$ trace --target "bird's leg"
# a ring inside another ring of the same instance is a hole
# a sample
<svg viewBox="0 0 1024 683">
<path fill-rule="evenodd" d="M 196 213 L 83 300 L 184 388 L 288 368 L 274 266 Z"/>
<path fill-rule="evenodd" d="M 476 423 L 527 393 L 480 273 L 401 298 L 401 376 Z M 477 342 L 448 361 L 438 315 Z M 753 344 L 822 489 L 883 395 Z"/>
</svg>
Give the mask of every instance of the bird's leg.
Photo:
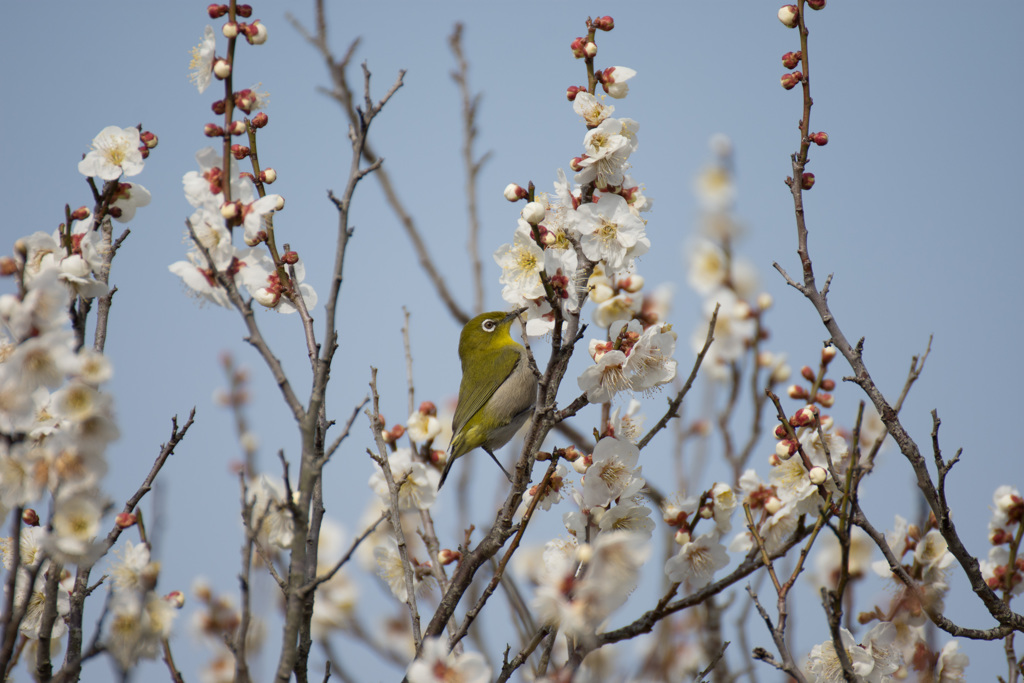
<svg viewBox="0 0 1024 683">
<path fill-rule="evenodd" d="M 505 475 L 510 483 L 512 482 L 512 477 L 495 455 L 491 449 L 484 447 L 484 449 L 490 456 L 499 467 Z"/>
</svg>

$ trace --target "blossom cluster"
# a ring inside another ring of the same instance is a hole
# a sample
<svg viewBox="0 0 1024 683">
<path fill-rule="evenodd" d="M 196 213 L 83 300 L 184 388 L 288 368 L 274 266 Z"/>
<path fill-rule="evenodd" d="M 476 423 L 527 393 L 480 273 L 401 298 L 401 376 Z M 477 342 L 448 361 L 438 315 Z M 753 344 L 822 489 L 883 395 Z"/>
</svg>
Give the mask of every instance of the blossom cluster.
<svg viewBox="0 0 1024 683">
<path fill-rule="evenodd" d="M 222 150 L 205 147 L 195 155 L 200 170 L 187 172 L 183 179 L 185 196 L 195 210 L 188 220 L 188 240 L 193 244 L 185 259 L 169 265 L 170 271 L 180 277 L 191 294 L 202 300 L 226 307 L 232 306 L 231 291 L 245 291 L 260 305 L 281 313 L 289 313 L 314 307 L 317 301 L 316 291 L 306 282 L 304 265 L 295 251 L 278 252 L 274 237 L 273 214 L 285 207 L 282 195 L 266 193 L 265 186 L 277 181 L 277 173 L 271 167 L 261 168 L 252 147 L 230 143 L 233 136 L 248 135 L 253 145 L 258 131 L 268 125 L 269 119 L 263 111 L 268 97 L 254 87 L 233 91 L 227 89 L 233 70 L 236 39 L 241 34 L 251 45 L 262 45 L 267 39 L 267 28 L 261 21 L 239 22 L 236 18 L 251 16 L 252 8 L 242 4 L 231 14 L 227 5 L 212 5 L 208 8 L 211 18 L 228 17 L 220 31 L 228 40 L 229 58 L 217 57 L 214 28 L 207 26 L 200 44 L 193 51 L 191 78 L 202 94 L 214 79 L 225 81 L 225 97 L 212 103 L 213 112 L 224 117 L 223 124 L 209 123 L 203 128 L 206 137 L 222 139 Z M 244 246 L 235 245 L 233 237 L 235 228 L 242 228 Z M 237 161 L 251 159 L 252 172 L 241 172 Z M 248 115 L 257 112 L 252 118 L 233 118 L 236 110 Z"/>
<path fill-rule="evenodd" d="M 47 603 L 45 585 L 52 580 L 56 587 L 55 619 L 48 635 L 56 640 L 65 634 L 74 582 L 69 565 L 90 568 L 108 549 L 99 538 L 108 501 L 100 486 L 108 468 L 106 449 L 120 435 L 113 416 L 113 402 L 101 387 L 113 376 L 110 361 L 99 351 L 84 344 L 84 316 L 94 299 L 109 295 L 107 277 L 114 252 L 111 221 L 128 222 L 151 198 L 144 186 L 124 180 L 140 173 L 157 137 L 134 127 L 109 126 L 99 132 L 77 169 L 88 178 L 98 202 L 94 211 L 83 207 L 67 213 L 68 221 L 53 233 L 37 232 L 14 243 L 14 259 L 5 259 L 3 273 L 17 279 L 18 293 L 0 296 L 0 514 L 5 517 L 14 510 L 21 522 L 18 539 L 3 539 L 4 566 L 15 574 L 13 607 L 24 614 L 18 627 L 25 638 L 39 639 Z M 150 561 L 148 546 L 126 543 L 122 560 L 113 567 L 109 626 L 103 644 L 123 670 L 133 666 L 140 657 L 157 657 L 161 640 L 167 637 L 180 603 L 175 594 L 161 598 L 155 591 L 160 564 Z M 135 524 L 134 514 L 121 513 L 117 525 L 124 529 Z M 43 521 L 35 509 L 44 505 L 52 510 L 50 518 Z"/>
</svg>

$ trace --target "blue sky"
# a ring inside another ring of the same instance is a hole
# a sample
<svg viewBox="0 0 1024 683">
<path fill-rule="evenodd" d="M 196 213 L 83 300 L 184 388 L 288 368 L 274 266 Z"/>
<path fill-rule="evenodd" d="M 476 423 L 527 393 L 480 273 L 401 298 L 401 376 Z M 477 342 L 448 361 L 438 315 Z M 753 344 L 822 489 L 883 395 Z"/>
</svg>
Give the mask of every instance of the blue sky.
<svg viewBox="0 0 1024 683">
<path fill-rule="evenodd" d="M 896 396 L 911 360 L 934 334 L 928 366 L 904 408 L 905 423 L 921 445 L 928 445 L 932 408 L 940 413 L 945 453 L 965 449 L 948 487 L 957 525 L 972 550 L 984 556 L 991 492 L 1003 482 L 1024 486 L 1018 430 L 1022 371 L 1014 350 L 1022 332 L 1020 296 L 1024 294 L 1021 125 L 1024 6 L 1010 1 L 988 3 L 983 17 L 952 3 L 834 2 L 810 18 L 815 129 L 829 132 L 829 146 L 811 151 L 817 184 L 805 198 L 818 281 L 833 271 L 831 305 L 848 337 L 866 337 L 866 361 L 883 392 Z M 602 8 L 577 4 L 439 2 L 331 4 L 331 46 L 339 55 L 357 35 L 378 96 L 405 67 L 405 85 L 374 124 L 372 139 L 458 299 L 470 306 L 459 105 L 447 43 L 454 22 L 462 21 L 472 87 L 482 93 L 477 153 L 492 152 L 479 186 L 488 309 L 504 307 L 491 252 L 510 239 L 519 210 L 500 197 L 506 183 L 533 181 L 545 191 L 580 148 L 583 130 L 563 95 L 566 85 L 582 83 L 583 65 L 568 54 L 588 12 L 614 14 L 617 28 L 600 40 L 599 64 L 630 66 L 639 72 L 616 112 L 641 123 L 633 172 L 656 202 L 647 229 L 654 247 L 639 265 L 649 285 L 675 283 L 671 321 L 680 332 L 679 362 L 688 369 L 692 356 L 686 342 L 699 318 L 700 298 L 686 286 L 682 245 L 696 231 L 692 179 L 709 160 L 708 138 L 722 132 L 735 142 L 739 214 L 750 230 L 738 250 L 756 263 L 762 289 L 774 295 L 770 349 L 787 353 L 794 368 L 813 362 L 826 334 L 811 307 L 772 270 L 772 261 L 798 272 L 791 200 L 783 181 L 798 143 L 799 95 L 779 88 L 780 54 L 797 48 L 797 35 L 777 22 L 774 4 L 646 2 Z M 8 217 L 0 231 L 4 251 L 21 235 L 56 229 L 65 205 L 92 204 L 75 164 L 103 126 L 142 124 L 161 138 L 138 181 L 153 192 L 153 203 L 139 212 L 111 277 L 117 288 L 108 347 L 122 439 L 112 447 L 107 490 L 118 505 L 137 488 L 170 429 L 170 417 L 197 407 L 196 425 L 171 461 L 144 509 L 158 525 L 156 547 L 164 564 L 160 588 L 186 590 L 200 572 L 221 590 L 234 592 L 240 543 L 237 483 L 229 467 L 239 456 L 229 415 L 211 397 L 224 384 L 217 357 L 227 349 L 252 371 L 251 421 L 260 426 L 262 464 L 269 469 L 279 447 L 294 455 L 296 438 L 269 374 L 242 340 L 245 330 L 235 313 L 194 304 L 166 266 L 182 257 L 184 220 L 191 213 L 179 184 L 202 146 L 213 89 L 200 96 L 186 78 L 190 51 L 208 21 L 204 5 L 93 2 L 61 5 L 45 16 L 34 3 L 11 4 L 0 27 L 2 154 L 0 192 Z M 410 311 L 417 398 L 446 402 L 458 391 L 457 325 L 440 305 L 372 177 L 363 182 L 355 201 L 341 315 L 341 348 L 328 401 L 341 417 L 366 394 L 370 365 L 380 368 L 383 413 L 400 422 L 406 409 L 401 307 Z M 350 156 L 342 113 L 316 89 L 327 82 L 325 67 L 285 19 L 282 3 L 255 7 L 271 38 L 260 49 L 242 46 L 234 78 L 241 87 L 259 82 L 270 95 L 270 126 L 260 135 L 260 158 L 279 172 L 276 190 L 289 202 L 276 224 L 307 262 L 308 281 L 325 293 L 336 217 L 325 191 L 343 189 Z M 369 434 L 364 418 L 327 472 L 328 510 L 353 536 L 367 496 Z M 894 513 L 915 517 L 917 506 L 910 470 L 891 448 L 864 487 L 878 527 L 890 527 Z M 301 388 L 307 368 L 298 319 L 263 314 L 264 329 Z M 796 633 L 802 656 L 827 623 L 810 593 Z M 991 678 L 1005 669 L 991 646 L 971 647 L 971 678 Z M 186 634 L 187 606 L 174 644 L 186 673 L 194 672 L 205 655 Z M 951 598 L 947 615 L 966 626 L 991 625 L 976 605 Z M 837 419 L 851 424 L 858 395 L 844 386 L 838 395 Z M 641 457 L 648 477 L 667 470 L 654 446 Z M 295 3 L 291 11 L 308 26 L 312 8 Z M 753 642 L 768 646 L 767 632 L 752 629 Z M 953 578 L 953 593 L 968 592 L 964 579 Z M 391 676 L 368 663 L 365 676 Z M 361 651 L 344 641 L 340 649 L 350 657 Z M 438 512 L 456 532 L 443 500 Z M 755 456 L 754 466 L 766 473 L 766 457 Z M 562 400 L 576 395 L 569 377 Z M 588 432 L 596 412 L 578 423 Z"/>
</svg>

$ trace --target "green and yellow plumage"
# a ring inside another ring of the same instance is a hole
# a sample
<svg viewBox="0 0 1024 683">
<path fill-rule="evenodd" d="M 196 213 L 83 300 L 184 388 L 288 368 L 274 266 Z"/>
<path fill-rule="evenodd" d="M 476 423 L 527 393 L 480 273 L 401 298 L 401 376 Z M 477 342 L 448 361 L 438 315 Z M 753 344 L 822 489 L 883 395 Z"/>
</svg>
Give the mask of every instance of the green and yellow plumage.
<svg viewBox="0 0 1024 683">
<path fill-rule="evenodd" d="M 528 363 L 525 348 L 511 337 L 510 326 L 523 309 L 509 313 L 497 311 L 478 315 L 465 325 L 460 336 L 459 351 L 463 371 L 458 403 L 453 421 L 453 436 L 449 457 L 442 472 L 439 488 L 444 483 L 454 460 L 480 446 L 501 466 L 493 451 L 507 443 L 529 418 L 535 401 L 537 381 Z"/>
</svg>

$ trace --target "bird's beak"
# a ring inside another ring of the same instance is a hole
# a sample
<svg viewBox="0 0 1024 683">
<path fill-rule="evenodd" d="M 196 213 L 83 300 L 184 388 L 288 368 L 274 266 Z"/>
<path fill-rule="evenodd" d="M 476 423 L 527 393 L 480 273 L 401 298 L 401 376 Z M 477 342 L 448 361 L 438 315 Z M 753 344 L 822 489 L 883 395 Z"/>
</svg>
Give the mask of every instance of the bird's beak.
<svg viewBox="0 0 1024 683">
<path fill-rule="evenodd" d="M 503 324 L 512 320 L 516 319 L 519 315 L 527 310 L 527 307 L 520 307 L 508 313 L 502 321 L 502 325 Z"/>
</svg>

